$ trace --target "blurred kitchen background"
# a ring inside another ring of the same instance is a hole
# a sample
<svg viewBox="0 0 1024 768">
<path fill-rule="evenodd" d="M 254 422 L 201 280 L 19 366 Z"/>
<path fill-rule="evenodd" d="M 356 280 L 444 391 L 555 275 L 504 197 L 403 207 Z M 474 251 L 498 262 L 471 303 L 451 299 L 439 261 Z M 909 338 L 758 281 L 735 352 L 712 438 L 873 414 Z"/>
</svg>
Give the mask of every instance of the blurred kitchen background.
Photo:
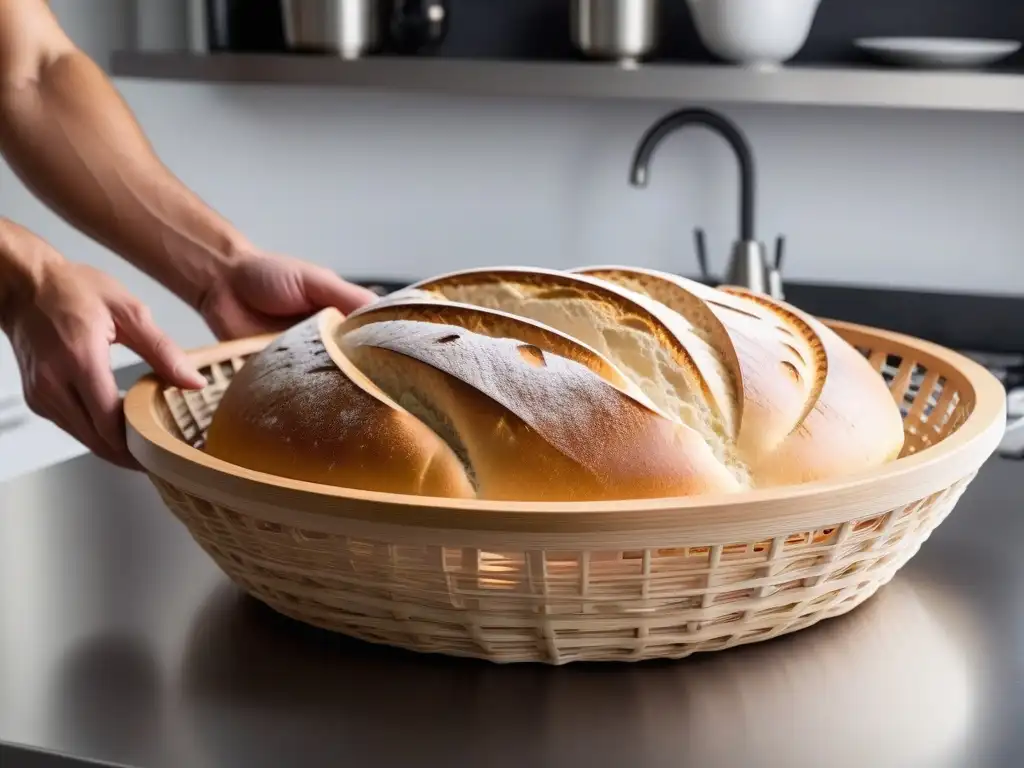
<svg viewBox="0 0 1024 768">
<path fill-rule="evenodd" d="M 919 109 L 709 102 L 703 99 L 600 99 L 415 92 L 299 84 L 254 85 L 115 76 L 115 81 L 167 165 L 259 245 L 322 263 L 353 279 L 402 281 L 471 265 L 532 264 L 552 267 L 623 262 L 693 275 L 698 272 L 693 248 L 693 227 L 706 230 L 712 270 L 722 272 L 730 244 L 736 238 L 737 166 L 728 146 L 709 131 L 687 131 L 664 142 L 653 163 L 650 183 L 642 192 L 626 183 L 632 152 L 645 129 L 666 112 L 682 106 L 709 106 L 732 118 L 746 133 L 758 164 L 758 236 L 773 242 L 777 234 L 786 234 L 785 280 L 1011 296 L 1024 293 L 1024 84 L 1019 104 L 1007 106 L 1004 88 L 978 72 L 978 95 L 1001 89 L 991 108 L 974 102 L 970 108 Z M 1024 6 L 1007 0 L 823 0 L 792 68 L 820 62 L 831 67 L 873 66 L 862 61 L 853 39 L 871 34 L 1024 38 Z M 444 42 L 432 57 L 571 58 L 568 0 L 450 0 Z M 186 0 L 52 0 L 51 4 L 74 41 L 108 69 L 113 51 L 176 51 L 197 47 Z M 0 212 L 49 239 L 69 259 L 85 261 L 113 274 L 151 306 L 157 321 L 187 348 L 212 339 L 198 317 L 159 286 L 63 223 L 35 201 L 5 165 L 0 179 Z M 18 420 L 22 428 L 0 432 L 0 479 L 83 450 L 52 427 L 10 408 L 21 388 L 7 342 L 0 342 L 0 422 Z M 713 61 L 697 35 L 687 2 L 663 0 L 657 60 Z M 114 350 L 115 365 L 135 360 L 126 350 Z M 1019 52 L 993 67 L 1015 68 Z"/>
</svg>

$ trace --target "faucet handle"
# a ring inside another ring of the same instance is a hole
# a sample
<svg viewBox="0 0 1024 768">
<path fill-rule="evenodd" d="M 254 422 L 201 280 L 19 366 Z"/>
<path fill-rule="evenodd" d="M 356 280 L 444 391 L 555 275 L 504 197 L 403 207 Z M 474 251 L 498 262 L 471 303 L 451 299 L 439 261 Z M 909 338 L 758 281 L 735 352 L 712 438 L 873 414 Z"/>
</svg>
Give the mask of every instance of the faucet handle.
<svg viewBox="0 0 1024 768">
<path fill-rule="evenodd" d="M 771 297 L 780 300 L 784 300 L 783 282 L 781 268 L 784 255 L 785 241 L 784 236 L 780 235 L 776 239 L 774 264 L 768 267 L 767 274 L 768 292 Z"/>
<path fill-rule="evenodd" d="M 706 282 L 711 282 L 707 256 L 705 236 L 703 229 L 697 226 L 694 231 L 696 254 L 701 277 Z"/>
</svg>

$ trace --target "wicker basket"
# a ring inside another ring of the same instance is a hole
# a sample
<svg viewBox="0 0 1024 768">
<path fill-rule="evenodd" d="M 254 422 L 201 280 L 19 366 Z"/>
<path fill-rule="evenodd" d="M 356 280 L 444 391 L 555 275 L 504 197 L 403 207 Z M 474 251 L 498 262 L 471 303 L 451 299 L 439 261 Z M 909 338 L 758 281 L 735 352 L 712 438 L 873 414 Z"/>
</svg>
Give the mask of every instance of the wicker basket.
<svg viewBox="0 0 1024 768">
<path fill-rule="evenodd" d="M 904 414 L 906 445 L 901 458 L 875 471 L 834 481 L 730 495 L 626 502 L 576 503 L 498 503 L 403 496 L 319 486 L 249 471 L 211 457 L 201 450 L 205 429 L 225 387 L 247 357 L 270 341 L 270 336 L 222 344 L 192 353 L 210 383 L 204 391 L 183 393 L 148 377 L 132 388 L 125 403 L 130 447 L 169 506 L 208 554 L 239 586 L 284 615 L 358 638 L 415 650 L 514 662 L 675 658 L 771 638 L 850 611 L 890 580 L 948 514 L 980 466 L 995 451 L 1005 424 L 1005 394 L 999 381 L 972 360 L 927 342 L 860 326 L 830 321 L 829 325 L 859 349 L 887 381 Z"/>
</svg>

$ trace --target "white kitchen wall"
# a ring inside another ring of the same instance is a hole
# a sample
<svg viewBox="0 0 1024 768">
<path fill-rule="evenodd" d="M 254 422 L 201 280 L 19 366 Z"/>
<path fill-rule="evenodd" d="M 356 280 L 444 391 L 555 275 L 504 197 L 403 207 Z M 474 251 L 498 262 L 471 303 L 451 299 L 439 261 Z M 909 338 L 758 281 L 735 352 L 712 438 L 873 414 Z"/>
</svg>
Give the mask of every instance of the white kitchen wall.
<svg viewBox="0 0 1024 768">
<path fill-rule="evenodd" d="M 215 86 L 118 80 L 117 84 L 168 165 L 261 246 L 303 256 L 355 277 L 413 277 L 464 266 L 513 263 L 565 266 L 589 262 L 622 262 L 682 271 L 694 269 L 691 228 L 706 227 L 713 258 L 720 266 L 736 229 L 736 167 L 726 145 L 702 131 L 688 131 L 669 139 L 655 157 L 650 186 L 643 192 L 627 187 L 626 176 L 632 148 L 646 126 L 677 104 L 529 101 L 358 93 L 334 89 Z M 751 138 L 758 165 L 758 234 L 766 241 L 787 234 L 787 278 L 1015 293 L 1024 292 L 1024 220 L 1020 179 L 1024 179 L 1024 118 L 1017 116 L 803 108 L 726 108 Z M 0 212 L 46 236 L 68 256 L 108 269 L 151 305 L 158 320 L 184 345 L 204 344 L 210 337 L 200 321 L 161 288 L 56 219 L 32 198 L 5 167 L 0 170 Z M 132 42 L 125 0 L 54 0 L 52 5 L 75 40 L 104 64 L 109 49 Z M 19 386 L 9 349 L 0 346 L 0 396 Z"/>
</svg>

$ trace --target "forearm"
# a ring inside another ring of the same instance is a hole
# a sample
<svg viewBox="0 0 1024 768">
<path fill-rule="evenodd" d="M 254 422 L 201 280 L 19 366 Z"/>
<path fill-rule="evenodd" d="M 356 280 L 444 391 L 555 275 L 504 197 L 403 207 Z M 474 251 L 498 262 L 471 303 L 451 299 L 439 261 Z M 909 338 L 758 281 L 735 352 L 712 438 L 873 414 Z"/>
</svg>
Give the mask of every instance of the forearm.
<svg viewBox="0 0 1024 768">
<path fill-rule="evenodd" d="M 194 195 L 159 161 L 125 103 L 96 64 L 73 47 L 39 64 L 37 77 L 6 77 L 0 87 L 0 149 L 26 186 L 67 221 L 137 266 L 195 307 L 222 263 L 250 247 L 237 230 Z"/>
</svg>

